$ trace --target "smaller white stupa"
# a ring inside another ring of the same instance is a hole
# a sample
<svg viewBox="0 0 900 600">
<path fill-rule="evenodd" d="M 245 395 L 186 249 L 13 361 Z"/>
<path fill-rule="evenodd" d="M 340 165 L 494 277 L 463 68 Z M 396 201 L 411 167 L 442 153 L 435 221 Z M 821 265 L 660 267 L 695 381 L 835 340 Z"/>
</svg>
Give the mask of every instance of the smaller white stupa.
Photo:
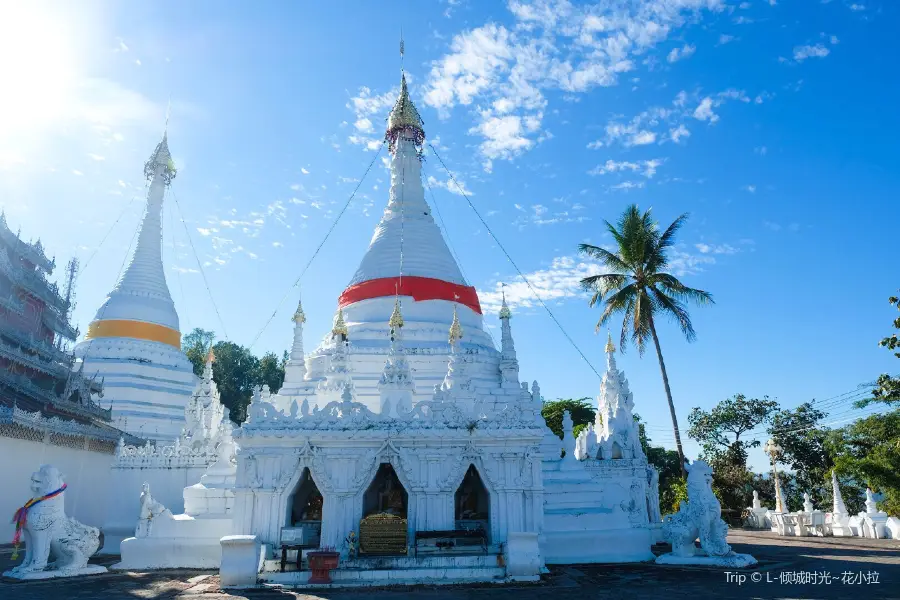
<svg viewBox="0 0 900 600">
<path fill-rule="evenodd" d="M 104 400 L 110 402 L 113 420 L 119 429 L 146 439 L 171 441 L 178 437 L 185 424 L 184 408 L 197 382 L 192 365 L 182 351 L 179 319 L 167 285 L 161 252 L 162 232 L 162 213 L 164 194 L 176 173 L 165 134 L 144 167 L 144 174 L 148 182 L 147 205 L 131 262 L 90 323 L 85 339 L 76 346 L 75 355 L 80 358 L 88 374 L 98 374 L 105 379 Z"/>
</svg>

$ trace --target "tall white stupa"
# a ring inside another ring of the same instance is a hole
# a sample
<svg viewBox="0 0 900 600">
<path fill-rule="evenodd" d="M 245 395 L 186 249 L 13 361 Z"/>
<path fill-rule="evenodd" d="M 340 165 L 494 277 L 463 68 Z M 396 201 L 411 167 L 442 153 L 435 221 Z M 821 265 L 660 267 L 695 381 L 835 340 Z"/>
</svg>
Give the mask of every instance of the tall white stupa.
<svg viewBox="0 0 900 600">
<path fill-rule="evenodd" d="M 483 327 L 482 311 L 475 288 L 466 282 L 439 229 L 425 200 L 421 169 L 421 155 L 425 134 L 422 120 L 409 95 L 405 75 L 401 76 L 400 94 L 389 116 L 385 138 L 391 154 L 391 182 L 388 204 L 356 272 L 339 298 L 338 304 L 348 331 L 349 359 L 357 401 L 379 410 L 379 387 L 386 359 L 391 352 L 390 321 L 397 299 L 403 306 L 403 347 L 415 381 L 414 401 L 431 399 L 434 387 L 442 383 L 447 372 L 447 357 L 451 351 L 447 333 L 456 313 L 466 336 L 459 341 L 458 351 L 467 357 L 468 374 L 474 387 L 494 387 L 499 383 L 498 368 L 501 357 Z M 334 336 L 330 332 L 307 358 L 307 379 L 318 380 L 326 374 L 331 356 L 337 348 Z"/>
<path fill-rule="evenodd" d="M 149 184 L 146 209 L 131 262 L 90 323 L 85 339 L 76 346 L 75 353 L 84 363 L 86 373 L 97 373 L 105 379 L 104 400 L 110 401 L 115 425 L 131 434 L 149 439 L 172 440 L 179 436 L 185 424 L 184 409 L 197 381 L 190 362 L 181 350 L 179 319 L 166 282 L 161 250 L 162 236 L 161 216 L 165 191 L 176 173 L 165 134 L 143 169 Z"/>
</svg>

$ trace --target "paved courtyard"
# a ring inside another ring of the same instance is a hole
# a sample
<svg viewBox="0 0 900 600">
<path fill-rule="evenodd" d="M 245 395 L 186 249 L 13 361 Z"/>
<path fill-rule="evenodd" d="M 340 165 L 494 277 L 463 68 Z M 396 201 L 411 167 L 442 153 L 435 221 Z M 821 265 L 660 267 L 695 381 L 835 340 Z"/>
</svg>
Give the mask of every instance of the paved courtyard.
<svg viewBox="0 0 900 600">
<path fill-rule="evenodd" d="M 723 570 L 645 565 L 587 565 L 552 567 L 540 584 L 505 586 L 482 584 L 450 587 L 430 586 L 398 587 L 374 590 L 370 588 L 294 592 L 278 589 L 224 592 L 219 588 L 217 575 L 208 571 L 169 571 L 150 573 L 114 573 L 77 579 L 25 583 L 4 579 L 0 583 L 0 599 L 9 600 L 177 598 L 203 600 L 223 600 L 228 598 L 302 600 L 457 600 L 480 599 L 519 600 L 650 599 L 691 598 L 695 600 L 718 598 L 815 598 L 900 599 L 900 541 L 851 538 L 781 538 L 770 533 L 737 530 L 729 534 L 729 541 L 737 552 L 751 553 L 761 561 L 758 568 L 728 574 Z M 0 546 L 0 569 L 7 570 L 11 565 L 11 546 Z M 102 559 L 99 564 L 112 564 L 116 559 Z"/>
</svg>

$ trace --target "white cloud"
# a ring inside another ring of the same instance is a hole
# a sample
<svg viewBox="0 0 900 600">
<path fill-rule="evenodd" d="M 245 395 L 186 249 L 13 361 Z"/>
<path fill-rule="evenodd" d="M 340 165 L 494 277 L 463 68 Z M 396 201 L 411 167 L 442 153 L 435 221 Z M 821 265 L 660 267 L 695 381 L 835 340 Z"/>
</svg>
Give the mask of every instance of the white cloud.
<svg viewBox="0 0 900 600">
<path fill-rule="evenodd" d="M 301 168 L 301 173 L 305 175 L 307 175 L 311 172 L 309 170 L 305 168 Z M 292 189 L 294 189 L 294 186 L 292 186 Z"/>
<path fill-rule="evenodd" d="M 88 155 L 92 160 L 97 161 L 104 161 L 105 157 L 101 155 L 98 155 L 93 153 L 89 153 Z"/>
<path fill-rule="evenodd" d="M 849 6 L 849 10 L 856 11 L 864 11 L 866 8 L 863 4 L 854 3 Z"/>
<path fill-rule="evenodd" d="M 670 129 L 669 134 L 671 141 L 677 144 L 683 139 L 689 138 L 691 134 L 684 124 L 680 124 L 677 128 Z"/>
<path fill-rule="evenodd" d="M 72 169 L 72 174 L 76 175 L 77 176 L 82 176 L 83 174 L 82 172 L 76 169 Z"/>
<path fill-rule="evenodd" d="M 455 106 L 470 107 L 476 123 L 468 132 L 482 138 L 480 149 L 488 169 L 495 159 L 511 159 L 532 148 L 546 137 L 543 120 L 548 102 L 543 90 L 562 90 L 570 99 L 595 87 L 617 85 L 619 75 L 635 69 L 635 58 L 666 39 L 673 31 L 704 12 L 719 12 L 725 8 L 724 0 L 664 0 L 603 2 L 577 6 L 567 0 L 536 0 L 532 2 L 510 0 L 508 6 L 517 22 L 511 27 L 490 23 L 467 30 L 453 37 L 447 54 L 433 62 L 425 87 L 425 103 L 437 109 L 440 118 L 446 118 Z M 628 139 L 632 144 L 652 143 L 650 133 L 634 131 Z M 689 44 L 677 51 L 679 59 L 690 55 L 695 48 Z"/>
<path fill-rule="evenodd" d="M 728 244 L 711 245 L 703 243 L 699 243 L 694 245 L 702 254 L 734 254 L 738 252 L 738 249 Z"/>
<path fill-rule="evenodd" d="M 610 191 L 629 191 L 635 189 L 640 189 L 645 187 L 645 182 L 641 181 L 625 181 L 615 185 L 609 187 Z"/>
<path fill-rule="evenodd" d="M 633 136 L 626 145 L 645 145 L 654 143 L 656 140 L 656 135 L 654 132 L 643 130 Z"/>
<path fill-rule="evenodd" d="M 639 173 L 648 178 L 652 178 L 655 175 L 658 168 L 664 161 L 664 159 L 651 159 L 653 160 L 637 161 L 638 162 L 608 160 L 605 164 L 596 166 L 587 173 L 593 175 L 604 175 L 612 173 L 623 172 Z"/>
<path fill-rule="evenodd" d="M 830 50 L 822 44 L 816 44 L 814 45 L 810 45 L 798 46 L 794 48 L 793 55 L 794 60 L 799 63 L 811 57 L 822 58 L 826 57 L 830 54 Z"/>
<path fill-rule="evenodd" d="M 680 48 L 673 48 L 667 56 L 667 61 L 670 63 L 674 63 L 680 60 L 688 58 L 694 54 L 696 50 L 696 46 L 690 44 L 686 44 Z"/>
<path fill-rule="evenodd" d="M 757 189 L 756 185 L 747 185 L 742 188 L 744 190 L 750 193 L 755 193 Z"/>
<path fill-rule="evenodd" d="M 456 184 L 452 179 L 439 180 L 434 177 L 429 175 L 426 181 L 427 185 L 432 188 L 441 188 L 456 195 L 464 195 L 471 196 L 475 195 L 458 176 L 455 178 Z"/>
<path fill-rule="evenodd" d="M 275 241 L 273 243 L 272 241 L 272 246 L 277 248 L 282 247 L 285 245 L 281 242 Z"/>
<path fill-rule="evenodd" d="M 722 34 L 719 36 L 718 43 L 720 45 L 724 45 L 729 43 L 737 39 L 734 35 Z"/>
<path fill-rule="evenodd" d="M 526 273 L 525 277 L 543 301 L 548 304 L 561 302 L 576 298 L 587 298 L 587 293 L 582 290 L 580 282 L 583 278 L 608 272 L 600 264 L 575 256 L 561 256 L 553 259 L 549 267 Z M 485 289 L 478 290 L 479 299 L 486 314 L 495 314 L 499 311 L 504 291 L 508 306 L 514 310 L 541 307 L 531 289 L 520 275 L 504 282 L 499 281 Z M 673 249 L 670 253 L 668 270 L 673 274 L 680 277 L 702 271 L 704 266 L 714 264 L 716 260 L 713 254 L 730 254 L 726 251 L 715 252 L 716 248 L 722 250 L 731 247 L 726 245 L 709 247 L 707 252 L 694 253 L 681 249 Z"/>
<path fill-rule="evenodd" d="M 754 153 L 764 156 L 768 154 L 768 148 L 765 146 L 754 147 Z"/>
<path fill-rule="evenodd" d="M 713 106 L 713 100 L 709 97 L 705 97 L 700 103 L 694 111 L 693 116 L 696 119 L 703 121 L 708 121 L 713 124 L 719 120 L 719 116 L 713 112 L 712 108 Z"/>
</svg>

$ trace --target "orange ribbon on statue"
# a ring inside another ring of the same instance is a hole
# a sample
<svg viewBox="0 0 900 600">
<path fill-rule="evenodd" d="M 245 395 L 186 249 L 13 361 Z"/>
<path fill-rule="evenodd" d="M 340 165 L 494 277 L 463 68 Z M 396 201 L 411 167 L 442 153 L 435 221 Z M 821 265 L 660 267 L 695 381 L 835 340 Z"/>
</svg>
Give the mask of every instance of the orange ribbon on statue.
<svg viewBox="0 0 900 600">
<path fill-rule="evenodd" d="M 413 276 L 382 278 L 365 281 L 348 287 L 339 298 L 339 306 L 343 308 L 350 304 L 364 300 L 382 297 L 411 296 L 415 301 L 436 300 L 442 300 L 459 303 L 468 307 L 478 314 L 483 314 L 475 288 L 432 278 Z"/>
</svg>

